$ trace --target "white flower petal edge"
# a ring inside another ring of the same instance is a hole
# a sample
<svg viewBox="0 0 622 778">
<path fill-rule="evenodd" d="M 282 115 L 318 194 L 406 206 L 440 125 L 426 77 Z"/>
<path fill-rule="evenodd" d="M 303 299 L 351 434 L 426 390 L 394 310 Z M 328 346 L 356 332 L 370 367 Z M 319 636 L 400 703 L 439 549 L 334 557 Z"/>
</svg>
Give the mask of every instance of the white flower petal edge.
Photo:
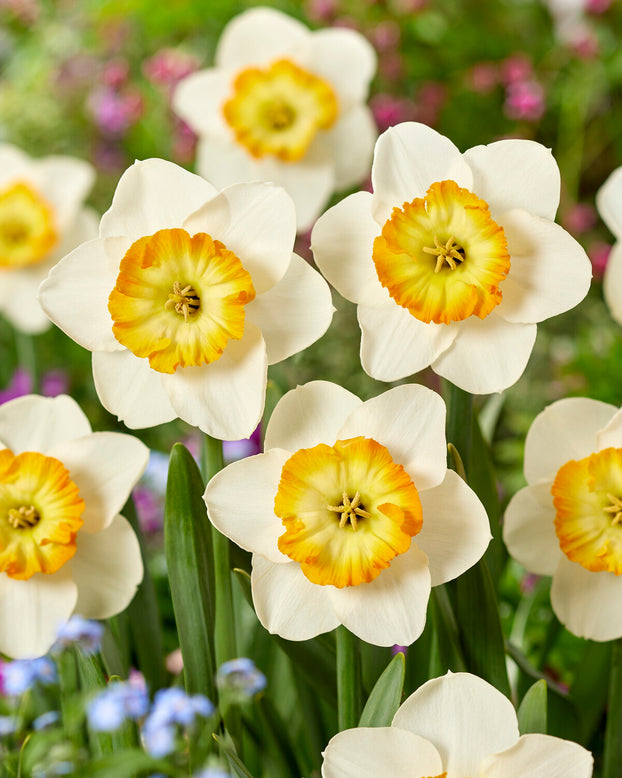
<svg viewBox="0 0 622 778">
<path fill-rule="evenodd" d="M 524 471 L 527 482 L 533 484 L 544 479 L 552 481 L 560 467 L 571 459 L 579 460 L 596 451 L 596 434 L 610 422 L 618 410 L 615 406 L 587 398 L 566 398 L 553 403 L 536 416 L 526 436 L 525 445 Z"/>
<path fill-rule="evenodd" d="M 447 470 L 443 482 L 437 486 L 420 492 L 420 496 L 424 519 L 422 531 L 413 539 L 428 557 L 432 587 L 456 578 L 479 561 L 485 552 L 492 537 L 489 528 L 488 518 L 484 507 L 477 496 L 455 472 Z"/>
<path fill-rule="evenodd" d="M 511 555 L 528 570 L 539 575 L 553 575 L 562 555 L 554 524 L 555 510 L 551 493 L 552 480 L 547 480 L 526 487 L 518 491 L 511 499 L 506 509 L 503 526 L 503 539 Z"/>
<path fill-rule="evenodd" d="M 479 776 L 479 766 L 485 756 L 511 747 L 519 737 L 516 713 L 509 699 L 491 685 L 476 676 L 466 673 L 449 674 L 426 682 L 404 702 L 395 715 L 391 726 L 408 730 L 425 738 L 434 744 L 442 758 L 443 766 L 450 776 Z"/>
<path fill-rule="evenodd" d="M 596 197 L 596 205 L 601 216 L 607 226 L 617 239 L 622 239 L 622 212 L 620 206 L 622 202 L 622 166 L 613 171 L 598 191 Z"/>
<path fill-rule="evenodd" d="M 389 567 L 371 582 L 342 588 L 325 587 L 339 622 L 364 641 L 380 646 L 411 645 L 421 634 L 425 626 L 427 606 L 431 585 L 427 557 L 415 544 L 415 537 L 409 550 L 393 559 Z"/>
<path fill-rule="evenodd" d="M 274 513 L 275 487 L 279 482 L 283 465 L 291 455 L 289 451 L 273 448 L 269 451 L 233 463 L 218 473 L 209 481 L 204 496 L 210 520 L 216 528 L 244 549 L 255 552 L 273 563 L 291 563 L 290 559 L 278 550 L 278 538 L 285 531 L 282 522 Z M 232 496 L 244 493 L 244 497 L 239 509 L 232 511 Z"/>
<path fill-rule="evenodd" d="M 615 244 L 610 253 L 605 270 L 603 281 L 603 292 L 606 303 L 613 318 L 618 324 L 622 324 L 622 241 Z"/>
<path fill-rule="evenodd" d="M 589 751 L 575 743 L 555 737 L 542 734 L 529 734 L 521 737 L 513 746 L 502 753 L 486 757 L 481 765 L 479 774 L 481 778 L 511 778 L 518 775 L 534 778 L 591 778 L 593 768 L 593 757 Z"/>
<path fill-rule="evenodd" d="M 253 554 L 251 582 L 255 610 L 262 625 L 272 634 L 277 634 L 289 640 L 299 641 L 309 639 L 336 628 L 340 622 L 333 609 L 327 588 L 312 583 L 304 576 L 298 563 L 278 564 L 273 563 L 258 554 Z"/>
<path fill-rule="evenodd" d="M 117 515 L 107 528 L 96 534 L 78 533 L 76 554 L 69 563 L 73 578 L 78 588 L 78 599 L 74 610 L 86 618 L 105 619 L 125 609 L 132 600 L 143 577 L 143 566 L 138 540 L 131 526 L 123 516 Z"/>
<path fill-rule="evenodd" d="M 378 776 L 391 776 L 391 778 L 411 778 L 411 776 L 438 776 L 443 770 L 441 759 L 435 747 L 428 741 L 410 732 L 393 727 L 360 728 L 341 731 L 331 739 L 323 753 L 322 778 L 378 778 Z"/>
<path fill-rule="evenodd" d="M 610 572 L 591 572 L 578 563 L 570 561 L 563 553 L 553 577 L 551 592 L 551 601 L 554 612 L 567 629 L 575 635 L 597 641 L 607 641 L 622 637 L 622 614 L 619 605 L 622 594 L 622 578 Z"/>
<path fill-rule="evenodd" d="M 16 659 L 37 657 L 47 652 L 53 643 L 60 625 L 68 620 L 74 610 L 78 595 L 78 591 L 68 564 L 52 576 L 38 573 L 27 581 L 14 580 L 4 574 L 0 574 L 0 652 Z"/>
<path fill-rule="evenodd" d="M 0 440 L 16 455 L 25 451 L 35 451 L 48 455 L 51 449 L 67 440 L 78 438 L 91 434 L 91 426 L 86 416 L 75 401 L 67 395 L 60 395 L 54 398 L 45 398 L 34 395 L 27 395 L 10 401 L 0 406 Z M 29 420 L 26 425 L 24 419 Z"/>
</svg>

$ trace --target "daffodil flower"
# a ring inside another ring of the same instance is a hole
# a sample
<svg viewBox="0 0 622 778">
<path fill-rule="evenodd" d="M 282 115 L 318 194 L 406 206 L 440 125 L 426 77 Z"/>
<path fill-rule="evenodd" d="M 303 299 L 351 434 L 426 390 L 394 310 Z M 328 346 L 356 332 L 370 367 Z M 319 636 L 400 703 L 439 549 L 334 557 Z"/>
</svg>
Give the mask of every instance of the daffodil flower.
<svg viewBox="0 0 622 778">
<path fill-rule="evenodd" d="M 219 187 L 238 182 L 256 180 L 276 182 L 285 188 L 295 201 L 299 230 L 308 229 L 334 190 L 357 185 L 367 175 L 377 132 L 371 113 L 365 102 L 376 67 L 375 53 L 364 37 L 355 31 L 335 28 L 313 32 L 297 21 L 271 8 L 254 8 L 241 14 L 231 21 L 224 30 L 216 50 L 214 67 L 193 74 L 182 81 L 174 94 L 173 107 L 199 136 L 198 171 Z"/>
<path fill-rule="evenodd" d="M 537 574 L 552 576 L 551 603 L 558 618 L 573 634 L 597 641 L 608 641 L 622 636 L 622 617 L 618 605 L 622 590 L 622 412 L 612 405 L 585 398 L 568 398 L 553 403 L 536 417 L 527 435 L 525 447 L 524 471 L 528 486 L 520 490 L 509 503 L 504 520 L 504 540 L 511 555 L 529 570 Z"/>
<path fill-rule="evenodd" d="M 253 552 L 252 591 L 257 616 L 268 630 L 291 640 L 304 640 L 343 625 L 364 640 L 377 645 L 410 645 L 424 629 L 430 587 L 453 579 L 477 562 L 491 539 L 486 512 L 476 495 L 456 473 L 446 470 L 445 405 L 439 395 L 420 385 L 403 385 L 365 402 L 338 385 L 316 380 L 287 393 L 275 407 L 266 431 L 264 453 L 230 464 L 210 481 L 204 494 L 211 523 L 240 546 Z"/>
<path fill-rule="evenodd" d="M 132 428 L 148 427 L 179 417 L 217 438 L 232 440 L 249 437 L 259 422 L 264 406 L 267 367 L 308 346 L 325 332 L 333 315 L 329 288 L 320 275 L 292 251 L 295 234 L 294 204 L 282 188 L 262 183 L 233 185 L 220 193 L 205 180 L 163 160 L 153 159 L 134 164 L 121 177 L 110 210 L 101 218 L 100 237 L 77 248 L 55 267 L 40 289 L 41 304 L 55 323 L 81 345 L 93 351 L 94 380 L 102 404 Z"/>
<path fill-rule="evenodd" d="M 605 301 L 613 318 L 622 325 L 622 166 L 611 173 L 596 195 L 596 202 L 599 213 L 605 223 L 616 238 L 616 242 L 609 255 L 603 279 L 603 292 Z"/>
<path fill-rule="evenodd" d="M 594 759 L 590 752 L 573 742 L 544 734 L 519 735 L 517 716 L 510 700 L 481 678 L 467 673 L 448 674 L 425 683 L 400 706 L 390 727 L 347 729 L 332 738 L 323 755 L 322 778 L 374 778 L 379 775 L 402 778 L 515 778 L 522 775 L 531 778 L 591 778 Z"/>
<path fill-rule="evenodd" d="M 373 194 L 361 191 L 346 198 L 319 218 L 312 232 L 312 247 L 316 263 L 329 282 L 346 298 L 358 304 L 358 320 L 362 331 L 361 360 L 366 373 L 382 381 L 395 381 L 428 367 L 470 393 L 483 394 L 500 391 L 516 382 L 527 364 L 536 336 L 536 323 L 576 306 L 587 293 L 591 277 L 590 262 L 580 245 L 553 221 L 559 200 L 560 175 L 551 153 L 538 143 L 522 140 L 504 140 L 460 153 L 451 141 L 425 125 L 405 122 L 388 130 L 377 140 L 372 171 Z"/>
<path fill-rule="evenodd" d="M 7 144 L 0 144 L 0 311 L 14 327 L 26 333 L 37 334 L 49 328 L 50 322 L 38 303 L 36 296 L 39 285 L 56 262 L 79 244 L 97 235 L 97 217 L 91 209 L 83 207 L 83 202 L 93 183 L 94 171 L 86 161 L 64 156 L 51 156 L 33 160 L 15 147 Z"/>
<path fill-rule="evenodd" d="M 42 656 L 54 644 L 59 626 L 76 613 L 88 619 L 106 619 L 120 612 L 129 604 L 142 578 L 143 570 L 138 540 L 126 519 L 118 514 L 147 464 L 149 450 L 138 440 L 126 434 L 110 432 L 93 433 L 85 415 L 71 398 L 64 395 L 51 399 L 30 395 L 10 401 L 0 408 L 0 652 L 16 658 Z"/>
</svg>

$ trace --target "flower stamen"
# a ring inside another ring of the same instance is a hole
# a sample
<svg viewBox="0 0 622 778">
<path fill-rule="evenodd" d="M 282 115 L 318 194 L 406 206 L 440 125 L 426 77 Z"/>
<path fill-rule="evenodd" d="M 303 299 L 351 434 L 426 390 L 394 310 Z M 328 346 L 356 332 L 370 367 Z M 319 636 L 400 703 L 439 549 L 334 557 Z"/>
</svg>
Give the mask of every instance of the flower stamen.
<svg viewBox="0 0 622 778">
<path fill-rule="evenodd" d="M 22 505 L 18 508 L 12 508 L 8 510 L 8 521 L 11 526 L 16 529 L 22 529 L 31 528 L 37 525 L 41 518 L 39 513 L 33 505 Z"/>
<path fill-rule="evenodd" d="M 358 526 L 358 518 L 372 518 L 372 514 L 365 510 L 361 507 L 359 491 L 356 491 L 354 498 L 350 499 L 346 491 L 344 491 L 342 497 L 342 504 L 338 506 L 327 505 L 327 509 L 341 514 L 339 524 L 339 528 L 344 528 L 349 521 L 353 530 L 357 532 Z"/>
<path fill-rule="evenodd" d="M 455 270 L 459 264 L 463 262 L 465 257 L 464 249 L 456 243 L 453 234 L 444 245 L 435 234 L 434 239 L 435 247 L 423 247 L 423 252 L 436 256 L 437 258 L 434 272 L 437 273 L 443 268 L 445 263 L 448 265 L 451 270 Z"/>
<path fill-rule="evenodd" d="M 607 513 L 615 514 L 614 515 L 610 524 L 615 525 L 622 523 L 622 499 L 607 492 L 606 496 L 608 500 L 610 500 L 611 504 L 603 509 Z"/>
<path fill-rule="evenodd" d="M 173 284 L 173 292 L 169 294 L 164 307 L 169 311 L 172 307 L 177 314 L 184 316 L 184 322 L 188 324 L 189 316 L 198 312 L 200 305 L 200 299 L 190 283 L 182 288 L 181 283 L 176 280 Z"/>
</svg>

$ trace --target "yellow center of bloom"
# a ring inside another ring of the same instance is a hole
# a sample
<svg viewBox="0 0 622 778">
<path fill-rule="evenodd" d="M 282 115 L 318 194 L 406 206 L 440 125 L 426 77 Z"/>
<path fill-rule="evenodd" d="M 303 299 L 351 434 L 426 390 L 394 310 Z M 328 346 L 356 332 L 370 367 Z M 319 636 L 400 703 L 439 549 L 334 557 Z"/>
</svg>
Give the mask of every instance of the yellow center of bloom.
<svg viewBox="0 0 622 778">
<path fill-rule="evenodd" d="M 373 259 L 379 279 L 394 300 L 422 322 L 447 323 L 461 321 L 473 315 L 483 319 L 501 302 L 502 293 L 498 286 L 507 276 L 510 266 L 506 237 L 502 227 L 492 220 L 487 203 L 468 190 L 460 187 L 452 180 L 433 183 L 424 196 L 395 208 L 373 245 Z"/>
<path fill-rule="evenodd" d="M 244 331 L 245 305 L 254 299 L 255 293 L 251 278 L 236 255 L 227 249 L 224 244 L 204 233 L 198 233 L 193 236 L 183 229 L 164 229 L 133 243 L 122 259 L 116 285 L 109 297 L 108 308 L 113 320 L 113 332 L 117 340 L 139 357 L 149 359 L 150 367 L 162 373 L 174 373 L 178 366 L 185 367 L 212 363 L 219 359 L 230 339 L 241 339 Z"/>
<path fill-rule="evenodd" d="M 300 563 L 303 574 L 313 583 L 338 587 L 353 586 L 374 580 L 396 556 L 408 550 L 412 537 L 420 531 L 422 526 L 421 504 L 416 487 L 402 466 L 394 463 L 388 450 L 373 439 L 358 437 L 337 441 L 332 447 L 325 444 L 297 451 L 284 464 L 275 500 L 275 513 L 282 521 L 286 529 L 277 542 L 280 551 Z"/>
<path fill-rule="evenodd" d="M 18 182 L 0 192 L 0 269 L 5 268 L 14 269 L 34 264 L 44 259 L 49 253 L 57 241 L 53 208 L 44 199 L 27 184 Z"/>
<path fill-rule="evenodd" d="M 223 107 L 224 116 L 239 142 L 256 158 L 272 155 L 287 163 L 299 160 L 304 156 L 319 130 L 329 129 L 338 117 L 338 103 L 334 91 L 328 83 L 286 59 L 281 59 L 264 68 L 251 67 L 240 72 L 233 82 L 233 94 Z"/>
<path fill-rule="evenodd" d="M 76 534 L 83 524 L 82 515 L 85 505 L 79 495 L 78 488 L 61 462 L 56 459 L 34 452 L 25 452 L 16 456 L 7 448 L 0 451 L 0 571 L 15 579 L 26 580 L 38 572 L 50 574 L 61 568 L 76 553 Z"/>
<path fill-rule="evenodd" d="M 578 461 L 572 460 L 563 465 L 558 472 L 551 490 L 556 511 L 555 526 L 561 549 L 571 561 L 577 562 L 592 572 L 608 571 L 618 575 L 622 574 L 622 448 L 607 448 Z"/>
</svg>

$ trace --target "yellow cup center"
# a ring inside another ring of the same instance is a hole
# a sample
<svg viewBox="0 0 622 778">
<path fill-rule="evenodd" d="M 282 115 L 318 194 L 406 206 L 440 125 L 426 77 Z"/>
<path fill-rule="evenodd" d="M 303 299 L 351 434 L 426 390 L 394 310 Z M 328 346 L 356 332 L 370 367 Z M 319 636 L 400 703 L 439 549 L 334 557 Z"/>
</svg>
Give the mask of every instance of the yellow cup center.
<svg viewBox="0 0 622 778">
<path fill-rule="evenodd" d="M 54 212 L 51 205 L 26 183 L 18 182 L 0 192 L 0 268 L 13 269 L 28 266 L 39 262 L 46 258 L 57 241 Z"/>
</svg>

